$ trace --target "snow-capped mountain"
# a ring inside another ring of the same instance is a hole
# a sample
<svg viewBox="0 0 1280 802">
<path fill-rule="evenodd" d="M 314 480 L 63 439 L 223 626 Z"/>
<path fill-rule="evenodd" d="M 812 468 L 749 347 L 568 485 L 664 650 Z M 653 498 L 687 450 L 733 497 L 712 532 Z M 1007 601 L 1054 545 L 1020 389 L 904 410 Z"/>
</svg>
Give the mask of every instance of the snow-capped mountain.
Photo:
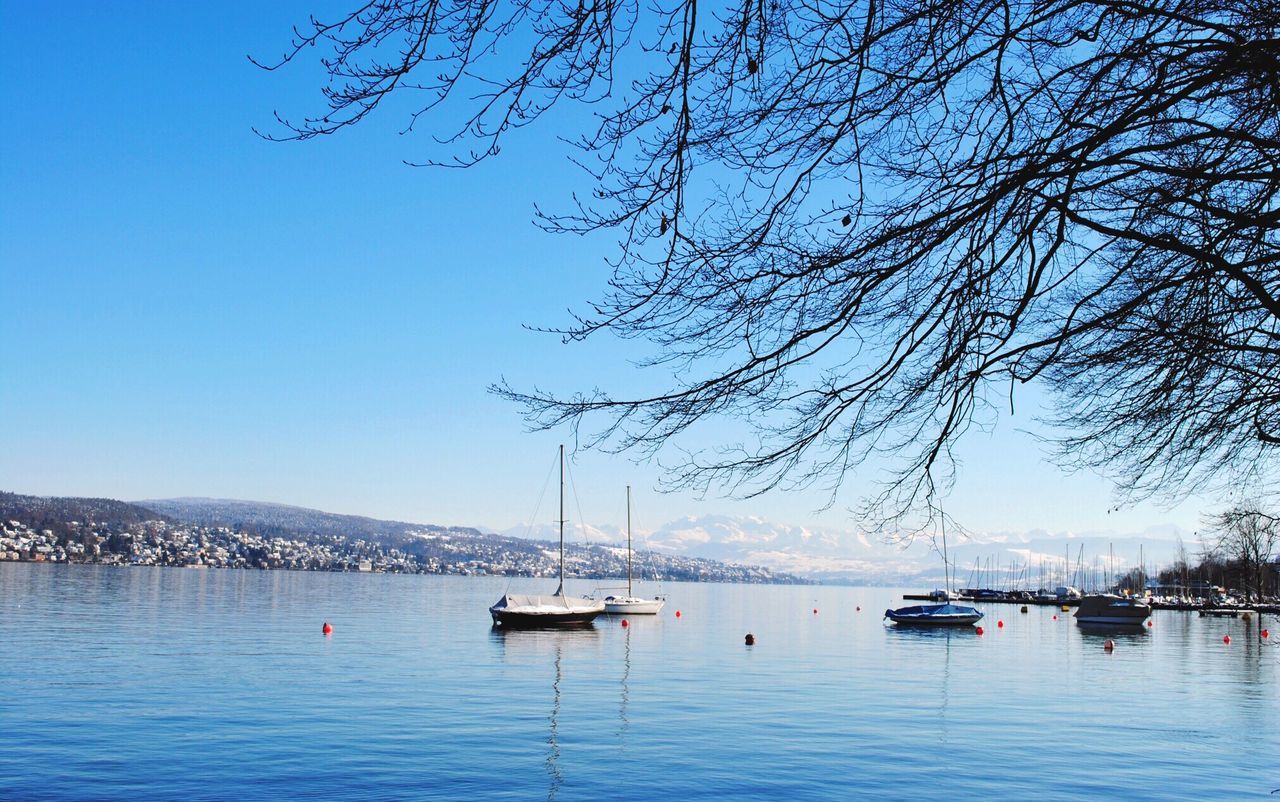
<svg viewBox="0 0 1280 802">
<path fill-rule="evenodd" d="M 941 554 L 930 539 L 921 537 L 909 543 L 885 541 L 855 529 L 815 529 L 781 523 L 754 516 L 746 517 L 709 515 L 677 519 L 652 530 L 633 532 L 636 549 L 754 565 L 825 581 L 888 584 L 941 584 L 943 577 Z M 999 576 L 1022 576 L 1029 584 L 1059 583 L 1066 566 L 1068 579 L 1080 572 L 1120 574 L 1143 561 L 1149 570 L 1170 563 L 1176 556 L 1178 536 L 1182 537 L 1187 551 L 1194 555 L 1201 547 L 1192 534 L 1162 525 L 1139 533 L 1099 532 L 1056 532 L 1040 529 L 1023 532 L 954 532 L 949 539 L 949 556 L 956 574 L 955 584 L 1000 584 Z M 625 532 L 614 526 L 573 525 L 565 536 L 574 541 L 617 545 L 625 542 Z M 558 537 L 553 525 L 505 530 L 500 534 L 546 540 Z"/>
</svg>

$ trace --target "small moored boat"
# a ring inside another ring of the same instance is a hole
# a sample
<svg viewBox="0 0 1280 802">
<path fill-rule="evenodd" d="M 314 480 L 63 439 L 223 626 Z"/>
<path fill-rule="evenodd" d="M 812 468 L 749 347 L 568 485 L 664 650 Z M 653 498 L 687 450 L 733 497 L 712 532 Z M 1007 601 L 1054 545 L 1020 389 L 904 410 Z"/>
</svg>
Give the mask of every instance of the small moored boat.
<svg viewBox="0 0 1280 802">
<path fill-rule="evenodd" d="M 608 595 L 604 599 L 604 614 L 615 615 L 639 614 L 650 615 L 657 614 L 664 605 L 664 600 L 658 597 L 651 599 L 638 598 L 633 596 L 632 587 L 632 555 L 630 485 L 626 488 L 627 494 L 627 591 L 625 596 Z"/>
<path fill-rule="evenodd" d="M 559 591 L 551 596 L 538 595 L 506 594 L 489 609 L 495 625 L 511 629 L 524 629 L 587 626 L 602 612 L 603 608 L 600 602 L 565 595 Z"/>
<path fill-rule="evenodd" d="M 984 614 L 971 607 L 952 604 L 950 563 L 948 558 L 945 525 L 945 518 L 942 518 L 942 554 L 944 562 L 944 576 L 947 590 L 934 591 L 934 597 L 944 602 L 940 604 L 913 606 L 886 610 L 884 616 L 899 625 L 932 626 L 957 626 L 972 625 L 983 618 Z"/>
<path fill-rule="evenodd" d="M 591 625 L 592 621 L 604 611 L 604 602 L 566 595 L 564 591 L 564 448 L 561 444 L 559 452 L 560 474 L 560 512 L 559 585 L 555 593 L 549 596 L 542 595 L 506 594 L 489 608 L 494 626 L 512 629 L 582 627 Z"/>
<path fill-rule="evenodd" d="M 971 607 L 947 603 L 936 605 L 925 605 L 886 610 L 884 616 L 898 624 L 905 624 L 927 626 L 954 626 L 973 625 L 983 618 L 984 614 Z"/>
<path fill-rule="evenodd" d="M 1141 626 L 1151 614 L 1151 605 L 1144 600 L 1124 597 L 1112 594 L 1093 594 L 1082 597 L 1075 614 L 1075 619 L 1078 624 L 1125 626 Z"/>
</svg>

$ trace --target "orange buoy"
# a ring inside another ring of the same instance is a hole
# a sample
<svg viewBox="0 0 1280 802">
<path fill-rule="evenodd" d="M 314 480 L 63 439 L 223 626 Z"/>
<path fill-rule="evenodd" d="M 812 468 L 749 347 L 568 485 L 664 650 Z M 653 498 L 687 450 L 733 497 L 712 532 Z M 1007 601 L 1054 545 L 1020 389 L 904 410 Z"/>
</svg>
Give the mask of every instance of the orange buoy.
<svg viewBox="0 0 1280 802">
<path fill-rule="evenodd" d="M 1223 643 L 1229 645 L 1231 642 L 1231 638 L 1229 634 L 1223 636 Z"/>
<path fill-rule="evenodd" d="M 745 644 L 750 646 L 755 644 L 755 636 L 749 632 L 745 637 Z"/>
<path fill-rule="evenodd" d="M 984 631 L 983 627 L 979 626 L 977 627 L 976 628 L 976 634 L 979 635 L 983 635 Z"/>
<path fill-rule="evenodd" d="M 334 629 L 332 627 L 327 621 L 323 623 L 322 629 L 322 633 L 326 635 L 330 635 Z"/>
<path fill-rule="evenodd" d="M 629 627 L 629 622 L 626 618 L 621 621 L 621 625 L 624 629 L 625 628 Z"/>
<path fill-rule="evenodd" d="M 1109 652 L 1114 650 L 1115 644 L 1113 640 L 1109 639 L 1104 642 L 1103 646 L 1104 650 Z"/>
</svg>

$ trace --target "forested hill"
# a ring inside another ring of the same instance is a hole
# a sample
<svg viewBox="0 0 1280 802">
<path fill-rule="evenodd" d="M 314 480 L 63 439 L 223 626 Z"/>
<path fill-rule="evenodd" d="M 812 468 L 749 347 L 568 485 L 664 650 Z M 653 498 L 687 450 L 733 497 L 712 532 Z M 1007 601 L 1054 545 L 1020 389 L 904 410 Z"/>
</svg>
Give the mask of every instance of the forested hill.
<svg viewBox="0 0 1280 802">
<path fill-rule="evenodd" d="M 374 519 L 360 516 L 338 514 L 281 504 L 225 499 L 199 498 L 177 498 L 135 502 L 185 523 L 204 526 L 224 527 L 255 532 L 265 536 L 295 536 L 332 535 L 376 541 L 396 541 L 412 533 L 447 533 L 463 535 L 480 535 L 480 531 L 467 527 L 449 527 Z"/>
<path fill-rule="evenodd" d="M 128 525 L 150 520 L 172 520 L 162 513 L 141 505 L 104 498 L 48 497 L 23 495 L 0 491 L 0 520 L 18 520 L 36 529 L 49 529 L 57 533 L 70 522 L 91 523 L 110 525 Z"/>
</svg>

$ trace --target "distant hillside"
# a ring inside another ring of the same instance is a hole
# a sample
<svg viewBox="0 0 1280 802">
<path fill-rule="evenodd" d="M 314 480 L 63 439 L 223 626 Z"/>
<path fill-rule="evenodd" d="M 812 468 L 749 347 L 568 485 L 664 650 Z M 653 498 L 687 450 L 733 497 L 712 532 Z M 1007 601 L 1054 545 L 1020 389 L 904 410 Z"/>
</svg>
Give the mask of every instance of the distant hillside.
<svg viewBox="0 0 1280 802">
<path fill-rule="evenodd" d="M 55 532 L 62 532 L 70 522 L 123 526 L 150 520 L 169 520 L 164 514 L 140 505 L 104 498 L 47 497 L 22 495 L 0 491 L 0 520 L 17 520 L 36 530 L 50 529 Z"/>
<path fill-rule="evenodd" d="M 0 560 L 103 563 L 140 565 L 451 574 L 497 574 L 509 576 L 552 577 L 558 573 L 559 555 L 555 543 L 479 532 L 469 527 L 444 527 L 343 515 L 278 504 L 202 498 L 156 500 L 131 504 L 108 499 L 46 498 L 0 492 Z M 691 581 L 796 583 L 804 580 L 758 567 L 726 564 L 699 558 L 649 553 L 646 557 L 645 577 Z M 627 550 L 598 544 L 568 546 L 564 559 L 567 576 L 601 579 L 626 575 Z"/>
<path fill-rule="evenodd" d="M 178 498 L 135 502 L 170 516 L 179 521 L 204 526 L 222 526 L 253 531 L 269 536 L 312 535 L 332 535 L 378 541 L 402 538 L 410 534 L 445 533 L 464 535 L 479 535 L 478 530 L 465 527 L 449 527 L 374 519 L 361 516 L 335 514 L 317 510 L 273 503 L 211 498 Z"/>
<path fill-rule="evenodd" d="M 486 533 L 471 527 L 448 527 L 337 514 L 287 505 L 250 501 L 203 498 L 179 498 L 136 502 L 192 526 L 223 527 L 270 537 L 316 543 L 334 537 L 350 541 L 362 540 L 424 560 L 456 564 L 467 561 L 490 563 L 512 560 L 531 565 L 550 558 L 555 547 L 554 534 L 543 539 Z M 650 569 L 665 578 L 698 581 L 747 581 L 800 582 L 796 576 L 754 567 L 751 563 L 730 563 L 692 556 L 647 553 L 643 558 Z M 584 576 L 617 576 L 625 572 L 625 550 L 597 545 L 568 544 L 565 552 L 576 574 Z"/>
</svg>

